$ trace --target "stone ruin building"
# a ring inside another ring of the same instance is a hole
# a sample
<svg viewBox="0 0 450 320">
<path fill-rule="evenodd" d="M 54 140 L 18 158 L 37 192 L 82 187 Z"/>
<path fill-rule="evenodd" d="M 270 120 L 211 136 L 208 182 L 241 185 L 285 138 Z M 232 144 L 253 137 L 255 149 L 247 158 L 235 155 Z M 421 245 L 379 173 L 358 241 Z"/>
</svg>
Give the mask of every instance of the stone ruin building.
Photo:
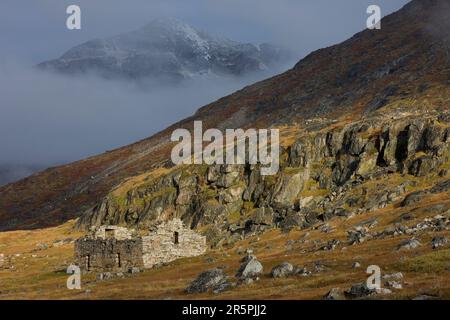
<svg viewBox="0 0 450 320">
<path fill-rule="evenodd" d="M 157 226 L 145 236 L 140 236 L 133 230 L 116 226 L 101 226 L 92 230 L 91 233 L 75 242 L 75 258 L 76 262 L 83 272 L 96 271 L 126 272 L 133 268 L 151 268 L 156 265 L 162 263 L 166 263 L 184 257 L 191 257 L 203 254 L 207 250 L 206 237 L 200 235 L 190 229 L 185 227 L 180 219 L 174 219 L 169 221 L 162 223 Z"/>
</svg>

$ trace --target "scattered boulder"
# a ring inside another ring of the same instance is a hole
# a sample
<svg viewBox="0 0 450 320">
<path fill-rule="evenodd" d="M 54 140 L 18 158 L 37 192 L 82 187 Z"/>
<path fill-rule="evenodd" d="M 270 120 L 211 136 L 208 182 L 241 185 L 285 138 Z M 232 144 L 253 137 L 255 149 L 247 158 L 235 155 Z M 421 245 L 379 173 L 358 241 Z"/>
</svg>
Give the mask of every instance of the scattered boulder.
<svg viewBox="0 0 450 320">
<path fill-rule="evenodd" d="M 75 241 L 71 238 L 66 238 L 68 239 L 56 240 L 52 243 L 53 248 L 54 247 L 59 247 L 63 245 L 72 243 Z"/>
<path fill-rule="evenodd" d="M 426 191 L 418 191 L 411 193 L 405 197 L 403 201 L 400 203 L 401 207 L 406 207 L 418 202 L 420 202 L 423 198 L 428 192 Z"/>
<path fill-rule="evenodd" d="M 317 227 L 317 231 L 318 230 L 324 233 L 330 233 L 332 230 L 330 226 L 328 225 L 330 224 L 322 224 L 324 225 L 319 225 L 321 226 Z"/>
<path fill-rule="evenodd" d="M 286 215 L 286 216 L 280 224 L 279 226 L 284 232 L 288 232 L 297 227 L 304 227 L 305 225 L 305 215 L 300 212 L 292 211 Z"/>
<path fill-rule="evenodd" d="M 352 266 L 353 269 L 360 268 L 361 266 L 362 265 L 358 262 L 354 262 Z"/>
<path fill-rule="evenodd" d="M 353 226 L 356 228 L 367 228 L 369 229 L 375 227 L 378 223 L 378 219 L 376 218 L 373 218 L 366 220 L 359 223 Z"/>
<path fill-rule="evenodd" d="M 350 245 L 352 245 L 359 244 L 364 242 L 372 237 L 367 231 L 365 228 L 361 227 L 357 227 L 353 230 L 349 230 L 347 231 L 348 235 L 348 241 Z"/>
<path fill-rule="evenodd" d="M 329 251 L 334 250 L 340 243 L 340 241 L 336 239 L 333 239 L 329 241 L 326 245 L 321 248 L 322 250 Z"/>
<path fill-rule="evenodd" d="M 323 272 L 327 270 L 327 267 L 323 264 L 319 262 L 315 262 L 314 265 L 314 272 L 318 273 Z"/>
<path fill-rule="evenodd" d="M 308 271 L 306 267 L 298 266 L 297 265 L 294 269 L 293 274 L 303 276 L 307 276 L 311 275 L 311 271 Z"/>
<path fill-rule="evenodd" d="M 5 264 L 5 256 L 4 254 L 0 254 L 0 268 L 3 268 Z"/>
<path fill-rule="evenodd" d="M 202 293 L 206 292 L 210 290 L 215 290 L 219 292 L 223 291 L 225 289 L 224 284 L 227 280 L 226 276 L 222 269 L 215 268 L 215 269 L 208 270 L 203 272 L 185 289 L 188 294 L 195 294 Z"/>
<path fill-rule="evenodd" d="M 421 244 L 417 239 L 413 238 L 402 242 L 397 246 L 397 250 L 407 250 L 414 249 L 422 245 Z"/>
<path fill-rule="evenodd" d="M 239 269 L 236 274 L 236 277 L 239 279 L 244 280 L 248 278 L 252 278 L 253 279 L 257 277 L 262 273 L 263 269 L 263 268 L 262 264 L 258 261 L 256 257 L 252 255 L 248 255 L 241 260 L 242 263 Z"/>
<path fill-rule="evenodd" d="M 343 291 L 339 288 L 333 288 L 325 295 L 323 299 L 326 300 L 344 300 L 346 299 Z"/>
<path fill-rule="evenodd" d="M 382 277 L 384 281 L 385 280 L 403 280 L 403 274 L 400 272 L 396 272 L 398 273 L 388 274 L 387 274 Z"/>
<path fill-rule="evenodd" d="M 345 295 L 348 297 L 353 299 L 358 298 L 362 298 L 370 296 L 376 293 L 376 291 L 377 290 L 368 288 L 366 283 L 357 283 L 359 284 L 355 284 L 347 291 L 345 291 Z"/>
<path fill-rule="evenodd" d="M 38 250 L 44 250 L 49 248 L 48 244 L 44 243 L 38 243 L 36 246 Z"/>
<path fill-rule="evenodd" d="M 402 289 L 402 284 L 400 282 L 394 281 L 386 281 L 385 284 L 387 287 L 397 289 L 397 290 Z"/>
<path fill-rule="evenodd" d="M 271 270 L 271 274 L 272 278 L 280 278 L 287 277 L 293 274 L 294 270 L 294 269 L 293 265 L 287 262 L 285 262 L 276 266 Z"/>
<path fill-rule="evenodd" d="M 431 193 L 439 193 L 448 191 L 450 188 L 450 179 L 445 181 L 444 181 L 437 184 L 433 187 L 430 190 Z"/>
<path fill-rule="evenodd" d="M 433 249 L 437 249 L 435 248 L 446 246 L 450 241 L 447 237 L 440 236 L 438 237 L 434 237 L 431 242 L 432 246 Z"/>
</svg>

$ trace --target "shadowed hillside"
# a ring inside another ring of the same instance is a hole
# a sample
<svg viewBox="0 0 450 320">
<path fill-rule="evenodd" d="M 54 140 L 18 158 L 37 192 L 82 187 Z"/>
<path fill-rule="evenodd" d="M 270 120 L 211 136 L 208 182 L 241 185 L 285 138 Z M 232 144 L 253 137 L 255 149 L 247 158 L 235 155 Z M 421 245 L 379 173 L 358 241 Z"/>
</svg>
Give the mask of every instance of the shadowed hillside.
<svg viewBox="0 0 450 320">
<path fill-rule="evenodd" d="M 436 110 L 436 114 L 449 109 L 450 60 L 449 55 L 450 43 L 449 0 L 414 0 L 399 11 L 383 19 L 381 30 L 366 30 L 338 45 L 316 51 L 301 61 L 292 69 L 280 75 L 252 85 L 202 108 L 194 115 L 147 139 L 122 148 L 64 166 L 48 169 L 15 183 L 0 188 L 0 230 L 30 229 L 58 225 L 70 219 L 78 217 L 86 210 L 99 203 L 110 190 L 126 178 L 142 174 L 159 167 L 169 166 L 168 159 L 171 148 L 168 138 L 174 129 L 180 127 L 191 128 L 194 119 L 204 120 L 204 127 L 224 128 L 282 126 L 288 125 L 296 130 L 318 130 L 336 125 L 331 122 L 339 118 L 344 124 L 379 116 L 388 118 L 403 112 L 417 112 L 415 117 Z"/>
</svg>

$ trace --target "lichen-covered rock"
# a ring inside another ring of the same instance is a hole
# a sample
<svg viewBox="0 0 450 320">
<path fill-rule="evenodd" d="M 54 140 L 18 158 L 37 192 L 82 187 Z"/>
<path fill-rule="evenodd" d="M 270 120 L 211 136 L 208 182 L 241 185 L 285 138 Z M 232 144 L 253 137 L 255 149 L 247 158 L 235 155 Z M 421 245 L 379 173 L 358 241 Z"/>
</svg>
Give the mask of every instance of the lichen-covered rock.
<svg viewBox="0 0 450 320">
<path fill-rule="evenodd" d="M 294 270 L 294 269 L 293 265 L 287 262 L 285 262 L 281 264 L 274 267 L 271 271 L 271 277 L 274 278 L 280 278 L 287 277 L 293 274 Z"/>
<path fill-rule="evenodd" d="M 450 240 L 446 237 L 440 236 L 438 237 L 434 237 L 431 242 L 432 246 L 433 250 L 434 249 L 445 246 L 449 243 L 450 243 Z"/>
<path fill-rule="evenodd" d="M 427 175 L 431 172 L 435 171 L 438 165 L 438 163 L 437 159 L 431 156 L 423 156 L 414 160 L 411 164 L 409 168 L 409 172 L 410 174 L 418 177 L 422 177 Z"/>
<path fill-rule="evenodd" d="M 358 284 L 351 285 L 353 286 L 347 291 L 344 292 L 347 297 L 355 299 L 356 298 L 362 298 L 370 296 L 376 293 L 376 289 L 370 289 L 367 285 L 366 283 L 358 283 Z"/>
<path fill-rule="evenodd" d="M 280 226 L 284 231 L 288 231 L 296 227 L 303 227 L 305 224 L 305 218 L 304 213 L 300 212 L 292 211 L 288 211 L 282 222 L 281 221 Z"/>
<path fill-rule="evenodd" d="M 323 299 L 326 300 L 346 300 L 344 293 L 340 288 L 333 288 L 325 295 Z"/>
<path fill-rule="evenodd" d="M 304 185 L 304 181 L 306 181 L 309 174 L 307 170 L 304 172 L 291 175 L 284 175 L 279 183 L 275 188 L 275 190 L 272 202 L 274 207 L 281 208 L 288 208 L 292 206 L 297 199 L 298 196 Z"/>
<path fill-rule="evenodd" d="M 420 246 L 422 246 L 421 245 L 420 241 L 414 238 L 401 242 L 397 247 L 397 250 L 407 250 L 414 249 Z"/>
<path fill-rule="evenodd" d="M 184 222 L 192 228 L 201 230 L 208 238 L 208 244 L 215 246 L 230 244 L 243 238 L 278 226 L 287 232 L 296 227 L 304 228 L 312 227 L 320 221 L 327 221 L 336 217 L 348 217 L 386 207 L 403 199 L 400 206 L 413 206 L 432 193 L 449 192 L 450 181 L 440 181 L 430 189 L 417 191 L 405 196 L 409 189 L 416 186 L 417 182 L 408 178 L 407 173 L 422 177 L 442 171 L 446 168 L 443 164 L 449 161 L 450 155 L 450 129 L 447 122 L 436 121 L 436 115 L 422 118 L 404 117 L 365 119 L 341 126 L 326 127 L 303 134 L 287 148 L 281 148 L 279 173 L 271 176 L 261 176 L 261 164 L 229 165 L 191 165 L 175 167 L 165 174 L 140 180 L 135 186 L 127 182 L 114 188 L 102 201 L 83 215 L 76 225 L 84 229 L 105 224 L 116 225 L 120 224 L 139 229 L 146 229 L 156 222 L 167 220 L 175 216 L 181 217 Z M 359 243 L 371 237 L 370 233 L 360 230 L 348 235 L 351 243 Z M 377 186 L 366 186 L 369 181 L 377 181 Z M 397 185 L 390 178 L 405 180 Z"/>
<path fill-rule="evenodd" d="M 423 198 L 427 193 L 426 191 L 417 191 L 412 193 L 411 193 L 405 197 L 406 198 L 402 201 L 401 206 L 404 207 L 411 205 L 418 202 L 422 200 Z"/>
<path fill-rule="evenodd" d="M 219 290 L 224 287 L 221 286 L 228 280 L 226 276 L 222 269 L 215 268 L 215 269 L 208 270 L 203 272 L 186 288 L 186 292 L 190 294 L 194 294 L 203 293 L 212 290 Z"/>
<path fill-rule="evenodd" d="M 392 288 L 398 290 L 402 289 L 403 287 L 401 283 L 396 281 L 386 281 L 385 284 L 387 287 Z"/>
<path fill-rule="evenodd" d="M 398 273 L 388 274 L 383 275 L 382 279 L 385 280 L 403 280 L 404 277 L 402 273 L 400 272 L 396 272 Z"/>
<path fill-rule="evenodd" d="M 241 200 L 244 191 L 244 187 L 241 185 L 236 185 L 238 186 L 231 187 L 221 192 L 220 195 L 221 199 L 226 203 L 232 203 Z"/>
<path fill-rule="evenodd" d="M 340 243 L 340 241 L 336 239 L 333 239 L 329 241 L 326 245 L 321 248 L 322 250 L 329 251 L 334 250 Z"/>
<path fill-rule="evenodd" d="M 360 161 L 359 157 L 348 155 L 339 155 L 333 170 L 332 177 L 334 183 L 339 186 L 343 185 L 347 181 L 352 178 L 353 175 L 357 169 Z"/>
<path fill-rule="evenodd" d="M 254 211 L 250 220 L 251 224 L 260 225 L 265 225 L 269 226 L 273 224 L 274 214 L 274 212 L 272 208 L 259 208 Z"/>
</svg>

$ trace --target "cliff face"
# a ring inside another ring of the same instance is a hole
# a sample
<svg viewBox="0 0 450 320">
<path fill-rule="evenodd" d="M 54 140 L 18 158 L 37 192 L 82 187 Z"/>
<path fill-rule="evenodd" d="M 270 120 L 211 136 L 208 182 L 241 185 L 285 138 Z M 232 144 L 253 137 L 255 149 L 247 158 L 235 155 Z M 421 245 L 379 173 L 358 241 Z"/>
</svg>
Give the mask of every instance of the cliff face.
<svg viewBox="0 0 450 320">
<path fill-rule="evenodd" d="M 392 125 L 390 117 L 403 117 L 398 112 L 413 113 L 418 118 L 429 118 L 431 112 L 438 112 L 433 121 L 438 121 L 438 115 L 449 110 L 450 58 L 450 28 L 448 16 L 449 0 L 414 0 L 399 11 L 383 19 L 381 30 L 364 30 L 341 44 L 313 52 L 290 70 L 280 75 L 255 84 L 201 108 L 196 114 L 147 139 L 122 148 L 64 166 L 52 168 L 23 180 L 0 188 L 0 230 L 25 229 L 56 225 L 80 216 L 89 208 L 98 204 L 114 187 L 130 177 L 147 174 L 153 170 L 168 166 L 171 147 L 169 137 L 176 128 L 192 129 L 193 120 L 202 120 L 205 128 L 261 128 L 289 126 L 301 130 L 308 128 L 312 137 L 315 131 L 333 129 L 332 119 L 356 124 L 367 121 L 374 131 L 385 132 L 384 126 Z M 338 185 L 344 183 L 357 167 L 366 163 L 360 156 L 367 157 L 371 155 L 356 155 L 351 151 L 342 151 L 334 160 L 337 169 L 327 166 L 333 173 L 333 181 Z M 178 188 L 173 182 L 168 183 L 168 196 L 162 200 L 171 203 L 177 196 Z M 383 152 L 394 152 L 389 142 Z M 308 156 L 321 153 L 317 150 L 310 150 Z M 250 169 L 241 169 L 247 176 Z M 386 141 L 386 136 L 380 136 L 380 141 Z M 310 145 L 321 148 L 310 141 Z M 397 137 L 388 135 L 391 140 Z"/>
<path fill-rule="evenodd" d="M 329 220 L 335 216 L 348 216 L 364 213 L 393 204 L 400 206 L 410 192 L 420 190 L 424 193 L 450 193 L 450 113 L 407 113 L 397 112 L 388 117 L 379 115 L 347 124 L 332 123 L 318 130 L 312 124 L 306 132 L 299 133 L 294 142 L 285 148 L 281 155 L 282 162 L 279 173 L 273 176 L 261 176 L 259 167 L 247 165 L 183 166 L 170 169 L 156 177 L 151 175 L 129 180 L 118 186 L 95 207 L 79 219 L 79 227 L 106 224 L 122 224 L 142 229 L 175 216 L 181 217 L 186 224 L 204 233 L 212 246 L 229 243 L 270 228 L 279 227 L 286 230 L 296 227 L 304 228 L 313 226 L 316 222 Z"/>
</svg>

